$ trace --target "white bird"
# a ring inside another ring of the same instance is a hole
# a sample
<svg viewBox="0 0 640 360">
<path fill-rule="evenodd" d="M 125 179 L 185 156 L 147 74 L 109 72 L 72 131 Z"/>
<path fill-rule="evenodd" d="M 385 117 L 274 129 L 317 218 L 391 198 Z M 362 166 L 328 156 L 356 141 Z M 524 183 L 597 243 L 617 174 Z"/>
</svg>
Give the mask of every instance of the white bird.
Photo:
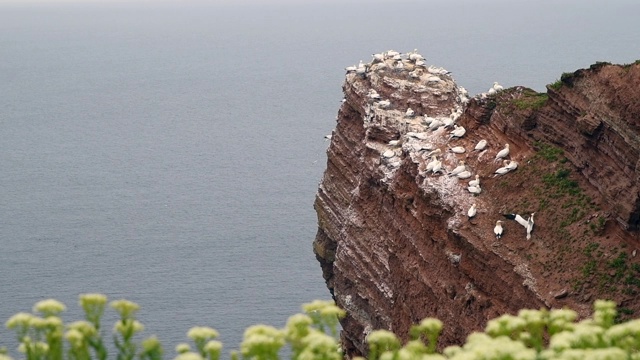
<svg viewBox="0 0 640 360">
<path fill-rule="evenodd" d="M 425 155 L 427 157 L 433 156 L 441 154 L 442 150 L 438 148 L 438 149 L 433 150 Z"/>
<path fill-rule="evenodd" d="M 373 61 L 378 62 L 382 62 L 384 59 L 384 53 L 375 53 L 377 54 L 372 54 L 373 57 Z"/>
<path fill-rule="evenodd" d="M 332 138 L 332 134 L 329 134 L 324 136 L 325 140 L 331 140 Z"/>
<path fill-rule="evenodd" d="M 441 119 L 443 120 L 442 121 L 445 127 L 445 128 L 449 128 L 455 124 L 455 120 L 450 117 L 445 117 Z"/>
<path fill-rule="evenodd" d="M 494 229 L 494 233 L 496 237 L 496 239 L 500 239 L 503 233 L 503 229 L 501 225 L 502 221 L 501 220 L 497 220 Z"/>
<path fill-rule="evenodd" d="M 519 164 L 515 161 L 511 161 L 505 166 L 511 171 L 517 169 L 518 165 Z"/>
<path fill-rule="evenodd" d="M 495 161 L 497 161 L 500 159 L 502 159 L 509 155 L 510 151 L 509 148 L 509 144 L 505 144 L 505 147 L 500 151 L 496 154 Z"/>
<path fill-rule="evenodd" d="M 476 144 L 474 151 L 481 151 L 485 149 L 487 145 L 487 140 L 483 139 Z"/>
<path fill-rule="evenodd" d="M 477 211 L 476 209 L 476 205 L 477 204 L 473 203 L 470 208 L 469 208 L 467 213 L 468 217 L 468 218 L 472 218 L 476 215 Z"/>
<path fill-rule="evenodd" d="M 384 100 L 377 102 L 377 105 L 382 108 L 388 108 L 390 105 L 391 104 L 389 100 Z"/>
<path fill-rule="evenodd" d="M 497 92 L 494 88 L 490 88 L 487 92 L 486 94 L 489 96 L 495 95 Z"/>
<path fill-rule="evenodd" d="M 480 194 L 482 190 L 480 186 L 481 185 L 476 185 L 478 186 L 469 186 L 468 189 L 469 192 L 475 195 L 479 195 Z"/>
<path fill-rule="evenodd" d="M 398 146 L 402 145 L 402 140 L 392 140 L 388 142 L 388 145 L 393 146 Z"/>
<path fill-rule="evenodd" d="M 399 53 L 399 52 L 392 50 L 388 50 L 385 54 L 386 57 L 388 58 L 392 58 L 400 54 Z"/>
<path fill-rule="evenodd" d="M 460 173 L 466 170 L 465 162 L 463 160 L 459 160 L 459 165 L 446 175 L 451 176 L 457 175 Z"/>
<path fill-rule="evenodd" d="M 473 180 L 469 181 L 469 186 L 471 186 L 475 187 L 480 185 L 480 175 L 477 174 L 475 177 L 475 180 Z"/>
<path fill-rule="evenodd" d="M 466 130 L 464 127 L 460 126 L 454 125 L 454 130 L 450 132 L 450 139 L 456 137 L 458 137 L 459 138 L 464 136 L 466 132 Z"/>
<path fill-rule="evenodd" d="M 439 127 L 443 125 L 443 124 L 440 120 L 436 119 L 434 119 L 429 125 L 429 129 L 433 131 L 437 130 Z"/>
<path fill-rule="evenodd" d="M 459 154 L 465 153 L 465 150 L 463 146 L 455 146 L 457 147 L 449 148 L 449 151 L 454 153 Z"/>
<path fill-rule="evenodd" d="M 433 155 L 430 162 L 427 164 L 426 168 L 426 172 L 432 171 L 434 167 L 437 162 L 438 162 L 437 157 L 436 155 Z"/>
<path fill-rule="evenodd" d="M 497 92 L 504 90 L 503 86 L 499 85 L 498 82 L 494 82 L 493 85 L 492 89 L 493 89 Z"/>
<path fill-rule="evenodd" d="M 417 49 L 414 49 L 414 51 L 409 53 L 409 57 L 408 55 L 409 60 L 414 61 L 414 62 L 420 60 L 424 60 L 424 57 L 418 53 L 417 54 Z"/>
<path fill-rule="evenodd" d="M 424 118 L 424 122 L 426 125 L 430 125 L 435 119 L 436 118 L 430 117 L 425 115 Z"/>
<path fill-rule="evenodd" d="M 531 232 L 533 231 L 534 223 L 534 217 L 535 213 L 531 213 L 531 215 L 527 222 L 528 222 L 528 224 L 526 230 L 527 230 L 527 234 L 526 238 L 528 241 L 531 237 Z"/>
<path fill-rule="evenodd" d="M 408 117 L 413 117 L 415 115 L 415 111 L 413 109 L 409 108 L 408 108 L 405 113 L 405 116 Z"/>
<path fill-rule="evenodd" d="M 371 99 L 376 100 L 380 100 L 381 98 L 381 97 L 377 92 L 375 89 L 370 89 L 369 94 L 368 92 L 368 97 Z"/>
<path fill-rule="evenodd" d="M 534 218 L 535 213 L 531 213 L 531 215 L 529 219 L 525 219 L 521 216 L 518 214 L 503 214 L 506 218 L 514 220 L 524 227 L 526 230 L 527 234 L 526 238 L 529 240 L 531 237 L 531 233 L 533 229 L 534 225 L 534 221 L 533 216 Z"/>
<path fill-rule="evenodd" d="M 349 66 L 345 67 L 345 69 L 347 72 L 347 73 L 351 72 L 355 72 L 357 69 L 357 68 L 354 64 L 353 66 Z"/>
<path fill-rule="evenodd" d="M 507 167 L 508 161 L 504 159 L 503 164 L 504 166 L 497 169 L 494 173 L 495 174 L 494 177 L 506 174 L 511 171 L 511 169 Z"/>
<path fill-rule="evenodd" d="M 434 165 L 433 166 L 432 170 L 433 174 L 435 174 L 444 170 L 442 168 L 442 163 L 441 161 L 436 159 L 436 161 Z"/>
<path fill-rule="evenodd" d="M 471 177 L 471 172 L 467 170 L 464 171 L 456 175 L 458 178 L 459 179 L 466 179 L 470 177 Z"/>
</svg>

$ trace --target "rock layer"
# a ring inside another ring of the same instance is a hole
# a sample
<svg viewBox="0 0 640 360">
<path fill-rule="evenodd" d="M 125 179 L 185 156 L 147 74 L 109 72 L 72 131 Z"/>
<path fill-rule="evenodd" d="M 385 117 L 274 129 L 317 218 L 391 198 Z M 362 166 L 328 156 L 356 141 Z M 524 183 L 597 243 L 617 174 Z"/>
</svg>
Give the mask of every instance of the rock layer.
<svg viewBox="0 0 640 360">
<path fill-rule="evenodd" d="M 639 216 L 637 183 L 639 102 L 640 66 L 599 65 L 565 76 L 544 95 L 519 86 L 488 97 L 484 94 L 470 100 L 446 71 L 418 65 L 406 57 L 393 59 L 389 57 L 348 72 L 343 87 L 345 96 L 327 154 L 327 167 L 317 193 L 318 232 L 313 246 L 328 286 L 338 304 L 349 313 L 342 321 L 342 346 L 348 356 L 366 354 L 365 336 L 373 329 L 389 329 L 404 337 L 411 325 L 426 317 L 436 317 L 446 323 L 439 346 L 461 343 L 471 331 L 482 329 L 488 319 L 526 307 L 531 308 L 569 306 L 586 315 L 590 310 L 590 301 L 607 293 L 630 311 L 640 310 L 633 294 L 637 287 L 622 282 L 629 276 L 640 275 L 636 259 L 630 255 L 636 245 L 635 234 Z M 481 175 L 482 193 L 474 198 L 466 189 L 468 181 L 426 171 L 432 149 L 441 149 L 444 167 L 450 170 L 463 159 L 472 173 Z M 493 157 L 508 142 L 511 146 L 511 159 L 520 163 L 517 171 L 498 177 L 491 176 L 499 165 Z M 501 216 L 512 211 L 536 212 L 536 225 L 532 240 L 526 240 L 522 226 Z M 428 123 L 449 118 L 468 129 L 462 139 L 449 139 L 449 129 L 430 130 Z M 498 218 L 505 221 L 505 236 L 498 241 L 493 234 L 493 225 Z M 601 286 L 600 270 L 622 285 Z M 471 151 L 480 138 L 488 140 L 489 148 L 479 153 Z M 472 220 L 466 219 L 467 208 L 477 202 L 478 214 Z M 624 269 L 610 267 L 613 260 L 624 257 Z M 465 146 L 463 155 L 446 151 L 453 146 Z M 615 218 L 622 227 L 607 221 Z M 416 115 L 406 116 L 409 107 Z M 561 191 L 566 184 L 570 192 Z"/>
</svg>

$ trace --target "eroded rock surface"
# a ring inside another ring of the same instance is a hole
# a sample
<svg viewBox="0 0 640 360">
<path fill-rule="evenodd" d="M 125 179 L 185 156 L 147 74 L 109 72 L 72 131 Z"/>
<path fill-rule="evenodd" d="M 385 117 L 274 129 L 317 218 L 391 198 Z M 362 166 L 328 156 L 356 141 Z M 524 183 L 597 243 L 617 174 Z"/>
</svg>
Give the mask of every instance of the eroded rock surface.
<svg viewBox="0 0 640 360">
<path fill-rule="evenodd" d="M 482 329 L 488 319 L 523 308 L 569 306 L 584 315 L 590 313 L 590 303 L 596 298 L 612 298 L 630 312 L 640 311 L 636 294 L 640 288 L 640 267 L 635 255 L 637 229 L 639 209 L 637 185 L 640 66 L 599 65 L 566 76 L 545 94 L 518 87 L 470 99 L 445 70 L 423 65 L 407 56 L 392 55 L 348 70 L 343 88 L 345 96 L 327 154 L 327 167 L 315 201 L 319 227 L 314 246 L 325 279 L 338 305 L 349 313 L 342 321 L 342 342 L 347 355 L 366 354 L 365 336 L 373 329 L 389 329 L 402 336 L 413 324 L 428 316 L 440 318 L 446 325 L 439 346 L 461 343 L 471 331 Z M 509 160 L 517 162 L 519 168 L 501 176 L 493 172 L 504 164 L 493 159 L 506 143 L 510 145 Z M 502 215 L 515 212 L 527 217 L 534 211 L 536 221 L 531 240 L 526 240 L 524 227 Z M 473 177 L 464 179 L 445 175 L 462 161 Z M 444 170 L 435 174 L 426 167 L 433 158 L 429 154 L 438 149 Z M 468 181 L 479 173 L 482 191 L 477 197 L 467 191 Z M 498 241 L 492 232 L 496 220 L 503 220 L 504 234 Z M 466 134 L 460 138 L 449 138 L 454 125 L 466 128 Z M 490 144 L 484 151 L 471 151 L 481 138 Z M 456 122 L 452 127 L 429 128 L 435 121 Z M 466 212 L 476 202 L 478 214 L 469 220 Z M 461 154 L 448 151 L 460 145 L 466 149 Z"/>
</svg>

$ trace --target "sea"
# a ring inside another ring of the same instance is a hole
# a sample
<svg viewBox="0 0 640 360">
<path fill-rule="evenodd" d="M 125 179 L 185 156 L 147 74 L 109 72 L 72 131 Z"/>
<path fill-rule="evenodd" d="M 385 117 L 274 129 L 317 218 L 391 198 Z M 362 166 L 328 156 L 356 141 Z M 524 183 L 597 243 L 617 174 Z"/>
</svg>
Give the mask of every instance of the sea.
<svg viewBox="0 0 640 360">
<path fill-rule="evenodd" d="M 51 297 L 66 303 L 65 321 L 81 319 L 78 294 L 100 291 L 112 300 L 126 298 L 141 305 L 137 318 L 146 326 L 142 336 L 157 335 L 164 345 L 167 359 L 173 357 L 175 344 L 185 341 L 188 329 L 195 325 L 217 328 L 227 351 L 238 348 L 245 327 L 260 323 L 281 327 L 306 301 L 331 299 L 312 249 L 318 221 L 312 204 L 326 164 L 327 135 L 334 129 L 346 66 L 371 59 L 371 54 L 392 49 L 403 52 L 417 49 L 431 64 L 444 67 L 473 95 L 486 90 L 496 81 L 505 86 L 525 85 L 541 92 L 562 75 L 601 61 L 629 64 L 640 58 L 640 2 L 633 0 L 594 1 L 590 0 L 286 1 L 199 2 L 193 1 L 20 1 L 0 0 L 0 323 L 19 311 L 30 311 L 35 302 Z M 0 327 L 0 341 L 16 356 L 14 333 Z M 109 339 L 115 314 L 107 310 L 104 333 Z"/>
</svg>

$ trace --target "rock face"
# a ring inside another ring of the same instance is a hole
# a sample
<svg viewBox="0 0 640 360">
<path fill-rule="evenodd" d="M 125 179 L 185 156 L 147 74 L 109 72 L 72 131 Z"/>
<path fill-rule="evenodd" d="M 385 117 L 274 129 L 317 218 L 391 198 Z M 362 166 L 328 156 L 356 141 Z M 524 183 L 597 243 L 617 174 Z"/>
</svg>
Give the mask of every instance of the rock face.
<svg viewBox="0 0 640 360">
<path fill-rule="evenodd" d="M 634 253 L 640 214 L 637 184 L 640 143 L 637 132 L 640 119 L 640 65 L 598 65 L 563 76 L 563 81 L 550 86 L 546 95 L 520 86 L 470 99 L 444 69 L 420 65 L 419 57 L 386 55 L 382 58 L 349 70 L 343 88 L 345 96 L 328 151 L 327 167 L 314 204 L 318 215 L 318 232 L 313 245 L 325 279 L 338 305 L 348 311 L 342 322 L 342 346 L 348 356 L 367 354 L 365 337 L 373 329 L 388 329 L 404 337 L 411 326 L 426 317 L 437 317 L 446 324 L 439 345 L 460 344 L 471 331 L 482 329 L 488 319 L 523 308 L 559 307 L 568 306 L 586 316 L 596 298 L 616 299 L 627 315 L 640 310 L 640 267 Z M 517 169 L 494 177 L 494 171 L 505 164 L 493 159 L 506 143 L 511 146 L 508 159 L 518 164 Z M 519 213 L 526 219 L 535 211 L 535 224 L 530 241 L 526 239 L 526 228 L 502 214 Z M 462 161 L 471 178 L 463 179 L 446 175 Z M 474 196 L 468 190 L 468 181 L 480 174 L 481 194 Z M 427 169 L 435 149 L 444 170 L 436 173 Z M 504 236 L 497 240 L 492 230 L 497 220 L 503 220 Z M 450 137 L 455 125 L 467 129 L 463 137 Z M 481 138 L 490 144 L 484 151 L 472 151 Z M 474 202 L 477 206 L 477 215 L 469 220 L 466 212 Z M 456 123 L 449 128 L 435 126 L 436 121 Z M 459 145 L 466 149 L 460 154 L 448 150 Z"/>
</svg>

